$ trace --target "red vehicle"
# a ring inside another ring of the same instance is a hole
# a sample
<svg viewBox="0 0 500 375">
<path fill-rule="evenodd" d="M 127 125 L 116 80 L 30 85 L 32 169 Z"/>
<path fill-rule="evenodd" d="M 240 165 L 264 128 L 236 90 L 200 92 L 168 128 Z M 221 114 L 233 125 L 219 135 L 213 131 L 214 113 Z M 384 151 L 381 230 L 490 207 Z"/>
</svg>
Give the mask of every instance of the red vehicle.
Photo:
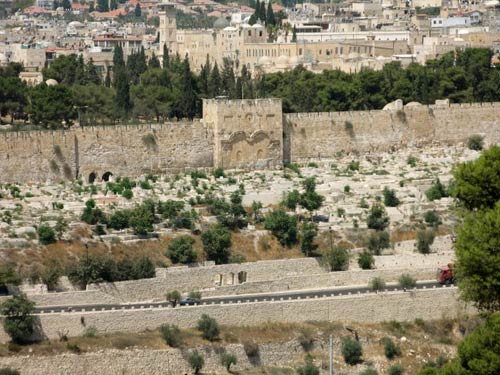
<svg viewBox="0 0 500 375">
<path fill-rule="evenodd" d="M 453 284 L 455 283 L 454 270 L 454 264 L 450 262 L 447 266 L 439 267 L 437 271 L 437 279 L 440 284 Z"/>
</svg>

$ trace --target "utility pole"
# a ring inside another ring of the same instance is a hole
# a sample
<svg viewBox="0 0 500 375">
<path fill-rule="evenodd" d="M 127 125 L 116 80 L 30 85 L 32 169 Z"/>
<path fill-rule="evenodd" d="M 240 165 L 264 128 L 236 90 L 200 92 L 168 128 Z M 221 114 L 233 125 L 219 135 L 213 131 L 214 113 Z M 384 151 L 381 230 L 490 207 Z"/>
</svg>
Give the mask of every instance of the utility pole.
<svg viewBox="0 0 500 375">
<path fill-rule="evenodd" d="M 333 339 L 332 335 L 330 335 L 329 340 L 330 345 L 329 348 L 329 375 L 333 375 Z"/>
</svg>

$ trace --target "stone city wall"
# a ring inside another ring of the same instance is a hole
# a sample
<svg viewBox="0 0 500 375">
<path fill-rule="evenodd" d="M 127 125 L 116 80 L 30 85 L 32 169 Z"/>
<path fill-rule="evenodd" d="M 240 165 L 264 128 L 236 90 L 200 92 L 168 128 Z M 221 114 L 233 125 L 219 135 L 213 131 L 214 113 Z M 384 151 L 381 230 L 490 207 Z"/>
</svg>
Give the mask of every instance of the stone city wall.
<svg viewBox="0 0 500 375">
<path fill-rule="evenodd" d="M 384 110 L 317 113 L 304 113 L 288 114 L 284 115 L 285 158 L 292 162 L 314 158 L 333 158 L 340 152 L 360 151 L 365 152 L 394 149 L 434 142 L 453 143 L 466 141 L 471 134 L 483 135 L 487 144 L 500 142 L 500 103 L 474 103 L 472 104 L 460 104 L 428 106 L 418 105 L 407 105 L 401 110 Z"/>
<path fill-rule="evenodd" d="M 467 309 L 458 299 L 458 289 L 449 287 L 440 287 L 433 289 L 404 292 L 389 292 L 326 298 L 280 301 L 192 306 L 180 308 L 145 308 L 130 310 L 124 310 L 69 313 L 51 313 L 39 315 L 41 330 L 41 334 L 47 338 L 56 339 L 62 331 L 67 332 L 68 336 L 81 336 L 87 327 L 94 326 L 100 334 L 119 332 L 139 332 L 149 329 L 155 329 L 165 323 L 175 324 L 181 327 L 194 327 L 202 314 L 208 314 L 224 325 L 257 325 L 268 321 L 289 322 L 301 322 L 313 320 L 324 321 L 359 322 L 378 322 L 391 320 L 410 321 L 416 318 L 428 319 L 453 318 Z M 8 342 L 8 337 L 2 329 L 0 335 L 0 342 Z"/>
<path fill-rule="evenodd" d="M 60 131 L 0 132 L 0 173 L 3 182 L 31 182 L 58 181 L 82 176 L 87 182 L 93 172 L 98 180 L 108 172 L 118 175 L 135 177 L 150 172 L 164 173 L 186 169 L 219 166 L 226 168 L 261 168 L 278 166 L 283 162 L 320 158 L 332 158 L 342 151 L 375 151 L 433 142 L 454 143 L 464 141 L 472 134 L 484 135 L 487 144 L 500 142 L 499 118 L 500 103 L 442 104 L 433 106 L 409 105 L 399 110 L 282 114 L 280 101 L 276 99 L 234 101 L 205 100 L 203 121 L 171 123 L 156 125 L 133 125 L 74 128 Z"/>
<path fill-rule="evenodd" d="M 91 174 L 95 174 L 96 181 L 100 181 L 108 171 L 117 176 L 136 176 L 150 172 L 182 170 L 186 168 L 211 167 L 213 163 L 213 149 L 212 132 L 199 121 L 186 123 L 182 122 L 157 125 L 132 125 L 87 127 L 56 131 L 0 132 L 0 173 L 3 182 L 14 182 L 19 183 L 52 181 L 57 182 L 66 179 L 73 179 L 81 176 L 85 181 L 89 181 Z"/>
</svg>

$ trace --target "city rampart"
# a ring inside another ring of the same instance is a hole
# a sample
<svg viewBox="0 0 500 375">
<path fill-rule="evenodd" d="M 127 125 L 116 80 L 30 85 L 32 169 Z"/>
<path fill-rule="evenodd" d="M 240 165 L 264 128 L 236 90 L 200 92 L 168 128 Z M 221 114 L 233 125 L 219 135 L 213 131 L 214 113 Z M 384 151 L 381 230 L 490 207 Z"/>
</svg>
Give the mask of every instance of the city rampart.
<svg viewBox="0 0 500 375">
<path fill-rule="evenodd" d="M 298 113 L 284 115 L 285 147 L 290 148 L 284 152 L 290 162 L 315 158 L 333 158 L 341 152 L 350 152 L 354 151 L 365 152 L 393 150 L 404 147 L 421 145 L 434 142 L 449 144 L 466 141 L 473 133 L 483 135 L 487 144 L 494 144 L 500 142 L 500 103 L 474 103 L 470 104 L 436 105 L 430 106 L 415 104 L 406 105 L 403 109 L 320 113 Z"/>
<path fill-rule="evenodd" d="M 85 181 L 107 180 L 113 175 L 134 177 L 147 173 L 165 173 L 196 168 L 260 168 L 279 167 L 285 162 L 322 158 L 335 158 L 339 152 L 388 150 L 434 142 L 449 144 L 465 141 L 471 134 L 479 134 L 485 137 L 486 144 L 500 143 L 500 103 L 451 104 L 441 103 L 431 106 L 410 103 L 398 109 L 348 112 L 282 114 L 281 99 L 236 100 L 212 99 L 204 101 L 203 119 L 190 122 L 178 122 L 150 125 L 96 126 L 53 131 L 0 132 L 0 173 L 3 182 L 15 182 L 19 183 L 70 180 L 81 177 Z"/>
<path fill-rule="evenodd" d="M 150 172 L 164 171 L 175 171 L 191 168 L 212 167 L 213 146 L 212 133 L 201 121 L 177 122 L 154 125 L 135 125 L 74 127 L 67 130 L 52 131 L 0 132 L 0 173 L 3 182 L 15 182 L 19 183 L 49 181 L 71 180 L 79 177 L 88 182 L 108 180 L 113 176 L 136 176 Z"/>
</svg>

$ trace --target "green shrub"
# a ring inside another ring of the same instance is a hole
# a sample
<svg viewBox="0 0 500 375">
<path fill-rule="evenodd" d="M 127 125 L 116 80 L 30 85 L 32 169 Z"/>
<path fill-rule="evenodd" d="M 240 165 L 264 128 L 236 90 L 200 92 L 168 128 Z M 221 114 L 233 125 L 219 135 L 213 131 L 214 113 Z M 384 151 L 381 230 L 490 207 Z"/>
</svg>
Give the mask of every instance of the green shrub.
<svg viewBox="0 0 500 375">
<path fill-rule="evenodd" d="M 219 337 L 220 329 L 217 321 L 213 318 L 206 314 L 202 314 L 202 315 L 198 321 L 197 325 L 197 329 L 202 332 L 202 337 L 207 340 L 211 341 L 215 341 Z"/>
<path fill-rule="evenodd" d="M 315 162 L 309 162 L 307 166 L 310 168 L 318 168 L 318 164 Z"/>
<path fill-rule="evenodd" d="M 81 353 L 81 349 L 77 344 L 67 343 L 66 346 L 67 349 L 72 352 L 76 354 L 80 354 Z"/>
<path fill-rule="evenodd" d="M 100 223 L 106 223 L 107 221 L 106 217 L 104 213 L 101 209 L 97 208 L 94 200 L 92 199 L 86 201 L 84 210 L 80 218 L 84 222 L 88 224 L 93 225 Z"/>
<path fill-rule="evenodd" d="M 98 332 L 96 327 L 94 326 L 90 326 L 86 328 L 83 334 L 84 337 L 89 338 L 94 338 L 97 336 Z"/>
<path fill-rule="evenodd" d="M 411 166 L 412 167 L 416 167 L 416 166 L 418 159 L 416 157 L 409 155 L 411 156 L 408 156 L 407 160 L 407 164 Z"/>
<path fill-rule="evenodd" d="M 181 345 L 182 341 L 181 333 L 180 329 L 175 325 L 165 324 L 160 326 L 160 332 L 162 337 L 165 341 L 170 347 L 178 347 Z"/>
<path fill-rule="evenodd" d="M 384 346 L 384 353 L 387 359 L 392 359 L 401 355 L 401 350 L 398 345 L 396 345 L 392 339 L 388 337 L 384 337 L 381 341 Z"/>
<path fill-rule="evenodd" d="M 365 242 L 365 246 L 367 247 L 369 251 L 376 255 L 380 255 L 383 250 L 390 247 L 390 234 L 386 231 L 378 231 L 370 234 Z"/>
<path fill-rule="evenodd" d="M 359 373 L 359 375 L 378 375 L 378 373 L 376 369 L 372 368 L 368 368 Z"/>
<path fill-rule="evenodd" d="M 273 211 L 267 215 L 264 221 L 264 225 L 265 229 L 270 230 L 272 234 L 276 237 L 282 246 L 291 246 L 295 244 L 298 240 L 297 229 L 297 221 L 296 217 L 289 215 L 284 211 L 280 209 Z"/>
<path fill-rule="evenodd" d="M 133 197 L 133 193 L 131 189 L 124 189 L 122 193 L 122 196 L 128 200 L 129 200 Z"/>
<path fill-rule="evenodd" d="M 435 236 L 433 230 L 420 230 L 417 232 L 416 245 L 417 251 L 422 254 L 429 254 L 431 249 L 430 248 L 434 241 Z"/>
<path fill-rule="evenodd" d="M 139 185 L 141 188 L 142 189 L 146 190 L 150 190 L 152 189 L 152 185 L 150 184 L 148 180 L 143 180 L 145 181 L 141 181 Z"/>
<path fill-rule="evenodd" d="M 369 213 L 367 217 L 367 224 L 368 228 L 382 231 L 383 230 L 388 227 L 389 223 L 389 218 L 386 213 L 384 207 L 379 204 L 374 204 L 371 208 Z"/>
<path fill-rule="evenodd" d="M 176 238 L 172 240 L 168 246 L 168 251 L 167 249 L 166 256 L 174 263 L 179 263 L 186 264 L 195 262 L 197 259 L 197 254 L 193 247 L 195 240 L 189 236 L 185 235 Z"/>
<path fill-rule="evenodd" d="M 204 231 L 201 236 L 202 241 L 205 254 L 207 259 L 215 261 L 216 264 L 225 264 L 228 262 L 231 252 L 231 232 L 226 228 L 221 226 L 217 226 L 209 230 Z"/>
<path fill-rule="evenodd" d="M 213 172 L 214 177 L 217 178 L 225 177 L 224 169 L 222 168 L 216 168 Z"/>
<path fill-rule="evenodd" d="M 108 225 L 113 229 L 118 230 L 120 230 L 125 229 L 129 227 L 129 221 L 131 213 L 130 210 L 120 210 L 116 211 L 110 216 Z"/>
<path fill-rule="evenodd" d="M 433 227 L 437 227 L 441 224 L 441 220 L 438 214 L 433 210 L 428 210 L 424 215 L 424 220 L 428 225 Z"/>
<path fill-rule="evenodd" d="M 374 265 L 375 261 L 373 255 L 370 253 L 365 251 L 360 254 L 359 255 L 358 260 L 358 264 L 361 269 L 365 270 L 372 269 Z"/>
<path fill-rule="evenodd" d="M 15 344 L 23 344 L 31 342 L 34 331 L 34 327 L 35 319 L 33 315 L 35 304 L 24 295 L 19 295 L 8 299 L 0 305 L 0 314 L 4 315 L 3 324 L 4 330 L 10 337 Z"/>
<path fill-rule="evenodd" d="M 359 161 L 354 161 L 353 159 L 348 165 L 348 170 L 355 171 L 359 171 L 360 164 Z"/>
<path fill-rule="evenodd" d="M 345 362 L 350 365 L 355 365 L 362 362 L 362 354 L 363 356 L 362 346 L 360 342 L 356 340 L 350 338 L 346 338 L 342 340 L 341 351 Z"/>
<path fill-rule="evenodd" d="M 476 134 L 469 137 L 467 143 L 467 147 L 472 150 L 480 151 L 483 149 L 484 145 L 484 138 L 481 136 Z"/>
<path fill-rule="evenodd" d="M 311 256 L 314 251 L 315 251 L 317 247 L 314 243 L 314 240 L 318 232 L 318 226 L 313 222 L 304 221 L 302 225 L 300 234 L 301 250 L 306 256 Z"/>
<path fill-rule="evenodd" d="M 393 364 L 395 365 L 391 365 L 389 368 L 388 374 L 391 375 L 403 375 L 404 373 L 404 369 L 402 365 L 398 364 Z"/>
<path fill-rule="evenodd" d="M 428 200 L 431 201 L 438 200 L 442 198 L 450 196 L 446 188 L 441 182 L 439 178 L 437 178 L 429 189 L 426 190 L 425 194 Z"/>
<path fill-rule="evenodd" d="M 360 208 L 369 208 L 369 206 L 365 198 L 363 197 L 360 201 Z"/>
<path fill-rule="evenodd" d="M 384 202 L 385 206 L 390 207 L 395 207 L 399 205 L 400 204 L 400 200 L 398 199 L 396 195 L 395 190 L 385 187 L 383 191 Z"/>
<path fill-rule="evenodd" d="M 190 366 L 193 370 L 195 374 L 199 374 L 200 371 L 203 367 L 205 363 L 204 360 L 203 355 L 196 350 L 193 350 L 188 356 L 188 362 Z"/>
<path fill-rule="evenodd" d="M 223 353 L 221 359 L 221 363 L 226 369 L 229 373 L 231 366 L 236 364 L 237 362 L 237 358 L 234 354 L 228 353 Z"/>
<path fill-rule="evenodd" d="M 295 189 L 286 194 L 284 194 L 283 198 L 280 204 L 290 210 L 295 210 L 298 205 L 299 205 L 300 201 L 300 194 L 298 190 Z"/>
<path fill-rule="evenodd" d="M 374 278 L 370 280 L 369 285 L 370 289 L 374 291 L 379 291 L 383 290 L 386 286 L 386 284 L 384 280 L 380 277 L 374 277 Z"/>
<path fill-rule="evenodd" d="M 293 171 L 299 176 L 301 175 L 301 172 L 299 166 L 297 164 L 291 163 L 292 164 L 287 164 L 285 167 Z"/>
<path fill-rule="evenodd" d="M 20 372 L 18 370 L 10 368 L 11 367 L 2 367 L 4 368 L 0 368 L 0 375 L 20 375 Z"/>
<path fill-rule="evenodd" d="M 334 247 L 325 251 L 323 255 L 323 259 L 324 263 L 328 266 L 331 271 L 343 271 L 348 269 L 349 263 L 349 255 L 348 250 L 340 246 L 334 246 Z"/>
<path fill-rule="evenodd" d="M 351 190 L 349 185 L 345 185 L 344 188 L 344 193 L 350 193 L 350 189 Z"/>
<path fill-rule="evenodd" d="M 297 368 L 297 374 L 300 375 L 319 375 L 320 371 L 318 367 L 314 365 L 313 361 L 313 357 L 309 354 L 307 354 L 305 358 L 305 362 L 303 366 Z"/>
<path fill-rule="evenodd" d="M 399 284 L 402 288 L 409 289 L 414 288 L 416 285 L 416 280 L 409 274 L 405 273 L 400 276 L 398 280 Z"/>
<path fill-rule="evenodd" d="M 56 236 L 54 231 L 47 223 L 43 223 L 37 228 L 37 232 L 39 239 L 40 244 L 45 245 L 51 244 L 56 242 Z"/>
<path fill-rule="evenodd" d="M 143 144 L 149 149 L 154 149 L 156 146 L 156 139 L 154 135 L 155 134 L 150 133 L 143 135 L 142 140 Z"/>
<path fill-rule="evenodd" d="M 181 298 L 181 295 L 179 291 L 175 290 L 171 291 L 169 291 L 166 295 L 166 300 L 170 302 L 173 308 L 174 306 L 174 309 L 179 302 Z"/>
</svg>

